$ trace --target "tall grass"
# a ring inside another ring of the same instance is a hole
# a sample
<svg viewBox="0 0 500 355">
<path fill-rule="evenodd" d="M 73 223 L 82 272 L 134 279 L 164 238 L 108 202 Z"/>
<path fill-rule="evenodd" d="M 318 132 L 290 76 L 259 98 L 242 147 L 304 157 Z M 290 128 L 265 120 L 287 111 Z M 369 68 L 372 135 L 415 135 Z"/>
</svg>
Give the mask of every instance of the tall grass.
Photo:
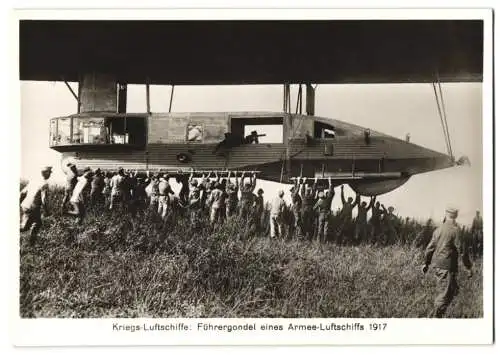
<svg viewBox="0 0 500 355">
<path fill-rule="evenodd" d="M 104 211 L 98 208 L 89 210 L 84 225 L 77 225 L 75 220 L 62 215 L 57 209 L 62 199 L 62 191 L 54 190 L 50 198 L 53 214 L 45 218 L 38 242 L 31 248 L 23 235 L 20 250 L 20 312 L 22 317 L 387 317 L 425 317 L 432 308 L 436 282 L 431 275 L 422 275 L 420 268 L 423 260 L 422 249 L 416 247 L 412 241 L 395 240 L 393 245 L 376 245 L 368 244 L 339 246 L 333 243 L 320 244 L 296 239 L 272 240 L 249 230 L 241 220 L 235 218 L 216 230 L 211 231 L 205 218 L 202 229 L 192 229 L 184 217 L 172 225 L 164 225 L 151 211 L 139 212 L 134 218 L 125 213 Z M 482 317 L 482 262 L 478 258 L 472 279 L 459 274 L 460 292 L 448 311 L 448 316 L 461 318 Z"/>
</svg>

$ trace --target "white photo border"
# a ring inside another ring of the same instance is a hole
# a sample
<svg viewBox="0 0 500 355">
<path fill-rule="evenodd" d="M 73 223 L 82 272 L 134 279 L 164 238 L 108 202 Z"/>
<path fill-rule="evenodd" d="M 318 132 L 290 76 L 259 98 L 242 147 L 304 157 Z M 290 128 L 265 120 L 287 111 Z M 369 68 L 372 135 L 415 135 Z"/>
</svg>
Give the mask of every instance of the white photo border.
<svg viewBox="0 0 500 355">
<path fill-rule="evenodd" d="M 11 223 L 9 236 L 9 301 L 11 342 L 19 346 L 95 345 L 307 345 L 354 344 L 359 345 L 390 344 L 490 344 L 493 340 L 493 237 L 485 238 L 483 266 L 483 297 L 484 317 L 480 319 L 336 319 L 257 319 L 245 318 L 195 319 L 189 318 L 165 319 L 22 319 L 19 314 L 19 240 L 17 223 L 19 216 L 16 208 L 7 209 L 7 221 Z M 483 104 L 483 175 L 484 236 L 493 236 L 493 100 L 493 49 L 492 45 L 493 13 L 491 9 L 470 9 L 227 9 L 221 10 L 197 9 L 165 9 L 51 10 L 18 10 L 12 13 L 10 27 L 12 31 L 10 64 L 11 100 L 11 117 L 20 118 L 19 61 L 19 19 L 142 19 L 146 20 L 219 19 L 243 20 L 248 19 L 313 19 L 479 19 L 484 21 Z M 340 325 L 349 324 L 355 327 L 362 325 L 365 330 L 372 324 L 387 323 L 387 329 L 381 332 L 353 331 L 318 332 L 312 331 L 233 331 L 197 331 L 198 323 L 207 323 L 223 325 L 252 324 L 259 328 L 263 324 L 281 324 L 287 328 L 289 323 L 298 324 L 321 324 L 325 327 L 333 322 Z M 173 324 L 181 328 L 185 325 L 193 330 L 147 331 L 114 331 L 114 323 L 125 325 L 151 326 Z M 15 171 L 19 171 L 20 158 L 14 167 Z M 20 130 L 20 125 L 17 121 L 13 126 Z"/>
</svg>

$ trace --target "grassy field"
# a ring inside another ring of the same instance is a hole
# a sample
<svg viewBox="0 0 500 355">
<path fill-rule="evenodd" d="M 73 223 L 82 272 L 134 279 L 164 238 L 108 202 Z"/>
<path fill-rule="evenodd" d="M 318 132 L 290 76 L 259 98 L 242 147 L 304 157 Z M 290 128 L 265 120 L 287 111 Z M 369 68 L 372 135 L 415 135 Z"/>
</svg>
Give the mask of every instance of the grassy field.
<svg viewBox="0 0 500 355">
<path fill-rule="evenodd" d="M 254 235 L 243 228 L 241 221 L 233 220 L 213 234 L 206 228 L 199 232 L 191 231 L 186 220 L 182 219 L 173 227 L 164 227 L 153 214 L 142 213 L 133 218 L 124 218 L 124 214 L 90 210 L 82 227 L 71 218 L 62 216 L 56 211 L 45 220 L 38 242 L 33 248 L 27 244 L 27 235 L 21 236 L 20 259 L 20 312 L 22 317 L 425 317 L 432 310 L 435 287 L 434 274 L 423 275 L 420 270 L 423 259 L 422 249 L 417 247 L 406 237 L 384 246 L 371 244 L 338 246 L 332 243 L 319 245 L 305 241 L 282 241 Z M 448 310 L 447 316 L 458 318 L 482 317 L 482 264 L 480 259 L 475 261 L 473 278 L 468 279 L 463 272 L 459 274 L 460 292 Z M 61 196 L 59 191 L 51 196 L 51 206 L 59 206 Z"/>
</svg>

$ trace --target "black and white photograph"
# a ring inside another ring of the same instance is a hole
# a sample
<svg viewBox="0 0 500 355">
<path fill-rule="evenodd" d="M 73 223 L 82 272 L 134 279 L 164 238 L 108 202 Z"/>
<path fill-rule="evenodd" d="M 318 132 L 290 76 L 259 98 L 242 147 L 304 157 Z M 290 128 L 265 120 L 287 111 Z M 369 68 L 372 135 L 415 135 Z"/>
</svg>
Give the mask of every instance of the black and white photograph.
<svg viewBox="0 0 500 355">
<path fill-rule="evenodd" d="M 104 327 L 109 333 L 173 329 L 186 322 L 186 331 L 226 331 L 212 321 L 250 320 L 257 331 L 297 332 L 315 324 L 321 332 L 383 332 L 393 319 L 431 321 L 440 318 L 481 321 L 492 316 L 492 157 L 484 154 L 492 147 L 491 63 L 485 68 L 485 47 L 491 51 L 491 18 L 482 16 L 376 17 L 265 19 L 154 19 L 22 17 L 17 21 L 21 143 L 20 155 L 18 264 L 18 316 L 25 321 L 94 319 L 108 321 Z"/>
</svg>

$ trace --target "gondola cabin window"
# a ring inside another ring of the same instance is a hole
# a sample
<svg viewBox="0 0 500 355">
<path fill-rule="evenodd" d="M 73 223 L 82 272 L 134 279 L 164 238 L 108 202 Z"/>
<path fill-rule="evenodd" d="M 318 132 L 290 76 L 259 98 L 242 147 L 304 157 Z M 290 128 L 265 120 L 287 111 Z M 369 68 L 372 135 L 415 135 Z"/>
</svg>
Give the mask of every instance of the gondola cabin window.
<svg viewBox="0 0 500 355">
<path fill-rule="evenodd" d="M 52 147 L 65 146 L 91 146 L 114 145 L 144 146 L 146 143 L 146 125 L 145 118 L 141 117 L 74 117 L 53 118 L 50 123 L 50 144 Z"/>
<path fill-rule="evenodd" d="M 339 134 L 336 130 L 332 125 L 316 121 L 314 123 L 314 138 L 319 139 L 333 139 Z"/>
</svg>

